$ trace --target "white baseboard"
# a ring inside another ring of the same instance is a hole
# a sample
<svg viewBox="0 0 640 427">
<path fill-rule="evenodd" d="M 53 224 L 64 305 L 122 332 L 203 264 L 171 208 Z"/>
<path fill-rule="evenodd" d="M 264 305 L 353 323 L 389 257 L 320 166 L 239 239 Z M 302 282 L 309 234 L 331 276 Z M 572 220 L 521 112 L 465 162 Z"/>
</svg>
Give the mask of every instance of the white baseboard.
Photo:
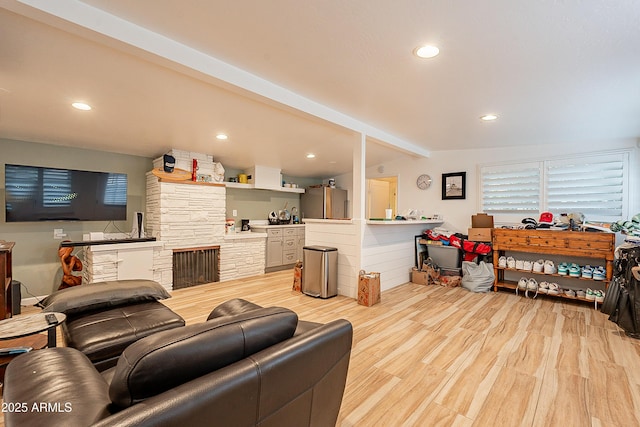
<svg viewBox="0 0 640 427">
<path fill-rule="evenodd" d="M 21 306 L 33 306 L 40 301 L 47 297 L 47 294 L 43 296 L 24 298 L 21 299 Z"/>
</svg>

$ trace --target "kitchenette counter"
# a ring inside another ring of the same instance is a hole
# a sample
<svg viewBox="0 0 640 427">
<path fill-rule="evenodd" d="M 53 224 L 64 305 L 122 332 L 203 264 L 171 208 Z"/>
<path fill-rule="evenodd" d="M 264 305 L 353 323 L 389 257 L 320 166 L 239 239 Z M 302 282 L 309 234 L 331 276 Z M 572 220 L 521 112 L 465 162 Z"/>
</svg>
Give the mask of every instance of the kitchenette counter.
<svg viewBox="0 0 640 427">
<path fill-rule="evenodd" d="M 244 239 L 263 238 L 267 238 L 267 232 L 244 231 L 245 232 L 237 232 L 225 234 L 224 239 L 227 240 L 240 240 Z"/>
<path fill-rule="evenodd" d="M 266 243 L 266 252 L 265 271 L 268 272 L 290 268 L 299 260 L 303 259 L 303 250 L 305 238 L 305 224 L 282 224 L 278 225 L 258 224 L 251 224 L 251 234 L 263 234 L 267 236 Z"/>
<path fill-rule="evenodd" d="M 383 219 L 379 220 L 367 220 L 365 224 L 372 225 L 404 225 L 427 224 L 434 224 L 439 225 L 443 224 L 443 220 L 430 220 L 432 219 L 426 220 L 390 220 Z"/>
<path fill-rule="evenodd" d="M 265 232 L 262 230 L 273 229 L 286 228 L 293 227 L 295 228 L 300 227 L 304 227 L 304 224 L 281 224 L 279 225 L 251 225 L 251 228 L 252 232 L 257 232 L 254 230 L 260 230 L 260 232 Z"/>
<path fill-rule="evenodd" d="M 308 224 L 352 224 L 353 222 L 354 221 L 350 218 L 340 219 L 319 219 L 306 218 L 302 221 Z"/>
</svg>

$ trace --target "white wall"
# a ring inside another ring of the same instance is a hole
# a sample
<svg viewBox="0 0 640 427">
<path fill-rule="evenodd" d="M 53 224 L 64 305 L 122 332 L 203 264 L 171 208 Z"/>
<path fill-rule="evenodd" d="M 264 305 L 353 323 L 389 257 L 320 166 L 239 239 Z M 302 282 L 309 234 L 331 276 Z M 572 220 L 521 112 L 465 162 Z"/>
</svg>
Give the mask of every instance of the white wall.
<svg viewBox="0 0 640 427">
<path fill-rule="evenodd" d="M 0 198 L 4 211 L 4 165 L 8 163 L 49 167 L 124 173 L 128 176 L 127 221 L 57 221 L 5 223 L 4 214 L 0 214 L 0 239 L 16 242 L 13 252 L 13 278 L 23 283 L 22 294 L 23 299 L 48 295 L 60 285 L 62 274 L 58 250 L 61 240 L 53 238 L 53 230 L 59 228 L 63 229 L 67 240 L 81 241 L 84 234 L 89 232 L 130 233 L 132 229 L 134 211 L 145 211 L 146 180 L 144 175 L 152 167 L 152 159 L 142 157 L 84 149 L 76 146 L 65 147 L 38 143 L 5 139 L 0 139 Z M 83 258 L 83 250 L 81 246 L 73 251 L 79 258 Z"/>
<path fill-rule="evenodd" d="M 582 154 L 617 149 L 630 149 L 630 216 L 640 211 L 640 143 L 634 139 L 629 139 L 588 144 L 533 146 L 432 152 L 431 158 L 418 158 L 407 156 L 379 165 L 372 165 L 367 170 L 367 178 L 398 176 L 398 214 L 411 209 L 419 209 L 424 215 L 441 214 L 445 220 L 443 226 L 454 232 L 467 233 L 472 215 L 480 210 L 478 172 L 480 165 L 494 163 L 563 158 L 578 152 Z M 381 289 L 386 290 L 408 281 L 410 268 L 413 264 L 413 241 L 403 228 L 392 228 L 384 226 L 366 226 L 363 231 L 362 246 L 360 250 L 361 265 L 352 265 L 349 272 L 353 277 L 343 277 L 344 283 L 355 283 L 357 272 L 361 270 L 381 272 Z M 462 200 L 442 200 L 442 173 L 466 172 L 466 198 Z M 349 190 L 349 199 L 353 201 L 353 174 L 336 176 L 336 186 Z M 415 183 L 418 176 L 425 173 L 433 178 L 432 186 L 427 190 L 419 190 Z M 352 286 L 344 286 L 342 295 L 355 296 L 355 291 Z M 507 220 L 496 216 L 496 222 Z M 412 230 L 419 234 L 420 229 Z"/>
<path fill-rule="evenodd" d="M 514 161 L 521 161 L 562 158 L 577 153 L 581 154 L 618 149 L 631 149 L 630 168 L 631 175 L 629 193 L 631 197 L 630 216 L 640 211 L 640 150 L 637 139 L 606 141 L 588 144 L 533 146 L 469 150 L 435 151 L 430 158 L 414 158 L 408 157 L 384 164 L 384 174 L 377 173 L 377 167 L 370 167 L 367 171 L 367 178 L 398 175 L 398 211 L 403 212 L 410 208 L 420 210 L 427 215 L 438 213 L 444 216 L 445 226 L 453 231 L 465 233 L 470 225 L 470 216 L 480 210 L 478 179 L 478 165 Z M 466 200 L 441 200 L 442 173 L 466 172 Z M 433 180 L 432 186 L 427 190 L 419 190 L 415 183 L 416 178 L 423 173 L 429 174 Z M 499 222 L 505 218 L 496 217 L 495 220 Z"/>
</svg>

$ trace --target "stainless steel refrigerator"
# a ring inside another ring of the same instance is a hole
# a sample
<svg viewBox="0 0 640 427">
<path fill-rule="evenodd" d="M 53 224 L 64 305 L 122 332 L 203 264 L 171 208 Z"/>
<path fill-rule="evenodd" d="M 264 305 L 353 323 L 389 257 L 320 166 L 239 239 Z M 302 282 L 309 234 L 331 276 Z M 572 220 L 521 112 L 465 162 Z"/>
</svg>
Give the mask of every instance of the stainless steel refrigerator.
<svg viewBox="0 0 640 427">
<path fill-rule="evenodd" d="M 307 188 L 301 196 L 301 218 L 340 219 L 347 217 L 347 190 L 328 187 L 317 187 L 315 188 Z"/>
</svg>

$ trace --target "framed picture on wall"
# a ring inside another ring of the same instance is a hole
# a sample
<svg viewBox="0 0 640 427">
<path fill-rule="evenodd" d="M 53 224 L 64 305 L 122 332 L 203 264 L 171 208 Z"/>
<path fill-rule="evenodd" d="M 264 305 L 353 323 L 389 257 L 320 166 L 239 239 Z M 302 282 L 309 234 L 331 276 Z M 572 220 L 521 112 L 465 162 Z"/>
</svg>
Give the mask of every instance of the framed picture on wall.
<svg viewBox="0 0 640 427">
<path fill-rule="evenodd" d="M 461 199 L 465 199 L 466 193 L 466 172 L 459 172 L 455 173 L 450 173 L 442 174 L 442 200 Z"/>
</svg>

